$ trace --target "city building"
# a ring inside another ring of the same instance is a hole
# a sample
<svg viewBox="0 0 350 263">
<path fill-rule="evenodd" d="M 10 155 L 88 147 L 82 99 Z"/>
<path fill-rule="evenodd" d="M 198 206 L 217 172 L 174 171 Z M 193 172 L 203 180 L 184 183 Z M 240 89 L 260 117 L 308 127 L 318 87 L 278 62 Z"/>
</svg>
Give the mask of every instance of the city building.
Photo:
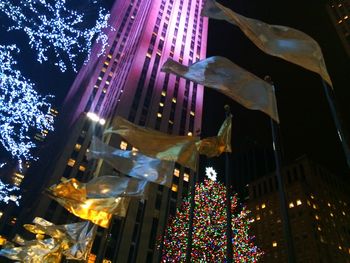
<svg viewBox="0 0 350 263">
<path fill-rule="evenodd" d="M 350 55 L 350 0 L 342 0 L 336 1 L 332 0 L 327 6 L 327 10 L 330 16 L 331 20 L 344 47 L 349 57 Z"/>
<path fill-rule="evenodd" d="M 324 168 L 316 164 L 304 156 L 293 163 L 282 168 L 282 175 L 284 179 L 288 210 L 294 247 L 296 262 L 319 263 L 350 262 L 350 211 L 349 184 L 348 180 L 342 180 Z M 256 236 L 255 243 L 266 253 L 260 262 L 287 262 L 287 254 L 281 219 L 280 206 L 276 178 L 275 174 L 271 174 L 252 182 L 248 185 L 249 197 L 247 204 L 253 218 L 251 233 Z"/>
<path fill-rule="evenodd" d="M 208 20 L 200 16 L 203 0 L 115 0 L 111 13 L 110 23 L 116 30 L 109 32 L 109 46 L 104 56 L 97 57 L 100 48 L 97 44 L 92 48 L 91 60 L 81 68 L 66 98 L 60 113 L 60 123 L 49 155 L 43 155 L 37 166 L 36 178 L 27 181 L 26 187 L 33 189 L 33 182 L 42 185 L 28 192 L 28 200 L 14 232 L 37 215 L 57 224 L 73 222 L 78 218 L 67 212 L 54 201 L 40 193 L 44 188 L 59 182 L 61 178 L 76 178 L 81 181 L 88 181 L 92 176 L 109 175 L 117 172 L 105 163 L 87 161 L 86 155 L 92 135 L 101 135 L 103 128 L 111 126 L 115 116 L 121 116 L 141 126 L 145 126 L 171 134 L 177 134 L 191 136 L 200 135 L 202 113 L 203 87 L 175 76 L 160 72 L 162 65 L 169 57 L 186 65 L 205 58 L 206 52 L 207 32 Z M 174 213 L 187 193 L 190 180 L 193 180 L 193 171 L 176 165 L 171 189 L 151 183 L 149 195 L 146 201 L 133 200 L 129 206 L 128 212 L 125 218 L 113 218 L 108 230 L 99 228 L 88 262 L 157 262 L 160 256 L 156 248 L 156 238 L 161 236 L 169 213 Z M 132 149 L 131 145 L 116 136 L 109 139 L 109 145 L 123 149 Z M 33 200 L 35 190 L 40 198 Z"/>
</svg>

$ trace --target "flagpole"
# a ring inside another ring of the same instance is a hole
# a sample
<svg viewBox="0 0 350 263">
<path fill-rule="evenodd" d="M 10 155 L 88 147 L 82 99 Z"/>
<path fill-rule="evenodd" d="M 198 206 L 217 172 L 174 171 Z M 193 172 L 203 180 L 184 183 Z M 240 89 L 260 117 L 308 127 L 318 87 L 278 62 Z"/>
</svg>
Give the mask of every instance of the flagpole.
<svg viewBox="0 0 350 263">
<path fill-rule="evenodd" d="M 186 263 L 190 263 L 191 261 L 191 256 L 193 237 L 193 221 L 194 217 L 195 197 L 195 184 L 197 180 L 197 171 L 196 173 L 195 171 L 193 180 L 191 182 L 191 198 L 189 216 L 189 223 L 188 236 L 187 240 L 188 240 L 187 244 L 186 255 Z M 198 163 L 198 157 L 197 159 L 197 165 Z"/>
<path fill-rule="evenodd" d="M 227 263 L 232 263 L 233 261 L 233 256 L 232 235 L 232 226 L 231 201 L 231 185 L 230 178 L 229 153 L 225 151 L 225 170 L 226 192 L 226 207 L 227 217 L 226 232 L 227 254 L 226 252 Z M 226 118 L 230 116 L 230 109 L 229 105 L 224 106 L 225 110 Z"/>
<path fill-rule="evenodd" d="M 336 103 L 333 90 L 329 87 L 328 86 L 325 81 L 321 78 L 322 84 L 323 84 L 324 92 L 330 108 L 332 116 L 333 119 L 336 127 L 339 139 L 342 145 L 343 150 L 345 154 L 346 161 L 349 168 L 350 168 L 350 153 L 349 144 L 346 137 L 340 120 L 338 116 L 336 105 Z"/>
<path fill-rule="evenodd" d="M 271 129 L 272 135 L 272 143 L 274 154 L 275 163 L 276 169 L 276 174 L 278 186 L 278 193 L 280 202 L 280 206 L 285 239 L 286 239 L 287 249 L 288 263 L 296 263 L 294 252 L 294 247 L 291 230 L 286 197 L 285 186 L 284 179 L 281 173 L 281 162 L 280 147 L 278 135 L 278 126 L 272 118 L 270 118 Z M 264 80 L 271 84 L 275 94 L 275 88 L 270 76 L 265 76 Z"/>
</svg>

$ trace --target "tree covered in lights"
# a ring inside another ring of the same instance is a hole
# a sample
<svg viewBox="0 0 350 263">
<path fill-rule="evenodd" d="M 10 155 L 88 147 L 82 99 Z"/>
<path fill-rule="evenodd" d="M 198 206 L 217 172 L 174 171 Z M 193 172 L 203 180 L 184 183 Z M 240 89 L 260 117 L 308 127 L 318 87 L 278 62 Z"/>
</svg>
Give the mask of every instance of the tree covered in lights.
<svg viewBox="0 0 350 263">
<path fill-rule="evenodd" d="M 113 29 L 108 25 L 109 13 L 105 9 L 100 8 L 95 21 L 95 25 L 91 26 L 87 25 L 84 12 L 79 12 L 67 7 L 66 0 L 0 0 L 0 12 L 6 15 L 12 23 L 8 28 L 9 31 L 14 30 L 21 30 L 28 36 L 30 45 L 37 53 L 37 60 L 41 63 L 48 60 L 48 54 L 52 51 L 55 55 L 56 59 L 50 58 L 50 61 L 55 61 L 55 65 L 59 66 L 62 72 L 66 71 L 67 67 L 66 60 L 69 60 L 73 69 L 76 70 L 77 54 L 82 53 L 89 56 L 93 41 L 100 43 L 102 47 L 99 56 L 103 53 L 107 44 L 108 38 L 104 30 L 108 28 Z"/>
<path fill-rule="evenodd" d="M 13 57 L 13 53 L 19 51 L 15 45 L 5 46 L 0 45 L 0 131 L 0 141 L 2 145 L 14 158 L 18 160 L 20 165 L 25 160 L 30 160 L 34 158 L 31 153 L 31 148 L 37 147 L 30 136 L 30 132 L 42 132 L 45 130 L 53 130 L 53 121 L 52 116 L 48 114 L 51 107 L 49 100 L 50 96 L 40 96 L 34 89 L 34 84 L 29 80 L 24 77 L 20 71 L 14 68 L 17 63 Z"/>
<path fill-rule="evenodd" d="M 18 207 L 19 205 L 19 201 L 21 198 L 21 196 L 19 195 L 15 195 L 14 192 L 18 192 L 19 190 L 20 189 L 16 186 L 12 186 L 8 184 L 4 183 L 0 180 L 0 202 L 3 202 L 7 204 L 10 202 L 14 202 Z"/>
<path fill-rule="evenodd" d="M 193 240 L 192 247 L 191 262 L 225 262 L 226 256 L 226 187 L 222 184 L 206 178 L 203 183 L 197 183 L 196 187 L 195 204 L 193 226 Z M 238 203 L 237 194 L 231 197 L 233 244 L 233 254 L 235 263 L 257 262 L 263 252 L 256 247 L 253 242 L 253 237 L 249 235 L 248 231 L 252 220 L 248 217 L 249 211 L 244 207 L 240 209 Z M 176 213 L 167 226 L 163 243 L 162 262 L 185 262 L 187 243 L 190 203 L 189 198 L 185 199 L 181 208 Z M 212 179 L 216 178 L 215 170 L 207 169 L 207 176 Z"/>
</svg>

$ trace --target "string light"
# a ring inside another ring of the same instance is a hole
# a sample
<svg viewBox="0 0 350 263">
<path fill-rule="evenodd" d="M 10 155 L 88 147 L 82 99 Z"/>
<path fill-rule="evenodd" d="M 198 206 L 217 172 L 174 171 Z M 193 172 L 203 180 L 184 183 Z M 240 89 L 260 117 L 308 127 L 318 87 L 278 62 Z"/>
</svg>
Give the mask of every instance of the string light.
<svg viewBox="0 0 350 263">
<path fill-rule="evenodd" d="M 226 202 L 226 191 L 225 186 L 217 182 L 205 179 L 204 183 L 196 184 L 195 204 L 193 226 L 193 238 L 191 258 L 192 262 L 225 262 L 226 256 Z M 231 199 L 233 243 L 233 255 L 235 263 L 257 262 L 263 253 L 253 242 L 254 237 L 248 235 L 248 229 L 253 220 L 248 217 L 249 211 L 244 207 L 240 210 L 237 204 L 238 200 L 236 194 Z M 190 204 L 188 198 L 186 198 L 181 208 L 171 220 L 167 227 L 164 239 L 162 255 L 162 262 L 185 262 L 186 253 Z"/>
<path fill-rule="evenodd" d="M 20 72 L 12 67 L 18 63 L 12 57 L 12 52 L 19 52 L 19 50 L 15 45 L 5 46 L 0 45 L 0 131 L 0 141 L 3 146 L 13 157 L 19 161 L 20 167 L 24 160 L 31 160 L 35 159 L 31 153 L 31 149 L 37 146 L 30 137 L 31 132 L 47 130 L 53 130 L 53 117 L 48 114 L 52 105 L 47 100 L 53 96 L 49 96 L 41 97 L 34 89 L 34 84 L 23 76 Z"/>
<path fill-rule="evenodd" d="M 9 19 L 14 25 L 9 27 L 8 30 L 22 30 L 29 38 L 29 44 L 37 53 L 37 60 L 41 63 L 48 60 L 48 53 L 54 52 L 56 59 L 55 65 L 57 65 L 63 73 L 67 70 L 66 58 L 70 61 L 71 66 L 76 72 L 77 54 L 81 53 L 87 55 L 89 60 L 90 53 L 93 40 L 101 44 L 101 49 L 98 55 L 103 54 L 108 43 L 108 37 L 104 31 L 107 28 L 115 30 L 107 24 L 110 14 L 104 9 L 100 7 L 95 25 L 91 27 L 86 27 L 84 20 L 84 14 L 71 10 L 66 7 L 66 0 L 20 0 L 17 5 L 11 1 L 5 0 L 0 2 L 0 9 Z"/>
<path fill-rule="evenodd" d="M 11 186 L 8 184 L 3 183 L 0 179 L 0 202 L 4 202 L 4 203 L 8 204 L 10 201 L 15 203 L 18 207 L 19 205 L 18 199 L 19 201 L 21 198 L 21 196 L 17 196 L 13 194 L 11 194 L 12 192 L 20 190 L 19 189 L 19 188 L 15 186 Z"/>
</svg>

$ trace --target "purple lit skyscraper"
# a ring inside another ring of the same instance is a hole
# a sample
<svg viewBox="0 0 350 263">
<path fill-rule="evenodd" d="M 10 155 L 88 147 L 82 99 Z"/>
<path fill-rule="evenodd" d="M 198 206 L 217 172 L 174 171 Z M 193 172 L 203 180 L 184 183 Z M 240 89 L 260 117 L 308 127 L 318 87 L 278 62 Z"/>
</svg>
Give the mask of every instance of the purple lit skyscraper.
<svg viewBox="0 0 350 263">
<path fill-rule="evenodd" d="M 47 169 L 48 179 L 45 183 L 45 187 L 57 183 L 62 177 L 69 178 L 74 177 L 84 182 L 93 176 L 114 173 L 107 164 L 88 163 L 85 156 L 93 133 L 99 133 L 104 126 L 112 125 L 114 116 L 122 116 L 139 125 L 150 127 L 167 133 L 192 136 L 200 134 L 201 126 L 203 95 L 203 87 L 175 76 L 160 72 L 161 65 L 170 57 L 186 65 L 191 64 L 205 57 L 208 21 L 200 15 L 203 0 L 115 0 L 111 13 L 111 24 L 116 30 L 109 32 L 109 47 L 106 54 L 100 57 L 95 56 L 99 51 L 99 45 L 93 48 L 91 59 L 79 72 L 67 96 L 62 109 L 61 119 L 62 149 L 57 149 L 57 157 L 51 168 Z M 96 262 L 100 262 L 104 259 L 108 262 L 157 262 L 160 256 L 155 247 L 156 237 L 161 235 L 169 213 L 173 213 L 181 203 L 183 196 L 187 194 L 189 183 L 193 178 L 193 172 L 178 165 L 174 171 L 173 185 L 171 189 L 153 184 L 147 200 L 143 202 L 136 200 L 131 203 L 126 218 L 112 220 L 110 228 L 97 234 L 89 262 L 93 262 L 96 255 Z M 48 198 L 41 197 L 32 216 L 41 216 L 56 223 L 63 223 L 74 220 L 74 216 L 66 213 L 64 209 Z M 130 145 L 114 137 L 108 144 L 128 150 Z M 89 117 L 93 116 L 94 121 Z"/>
</svg>

